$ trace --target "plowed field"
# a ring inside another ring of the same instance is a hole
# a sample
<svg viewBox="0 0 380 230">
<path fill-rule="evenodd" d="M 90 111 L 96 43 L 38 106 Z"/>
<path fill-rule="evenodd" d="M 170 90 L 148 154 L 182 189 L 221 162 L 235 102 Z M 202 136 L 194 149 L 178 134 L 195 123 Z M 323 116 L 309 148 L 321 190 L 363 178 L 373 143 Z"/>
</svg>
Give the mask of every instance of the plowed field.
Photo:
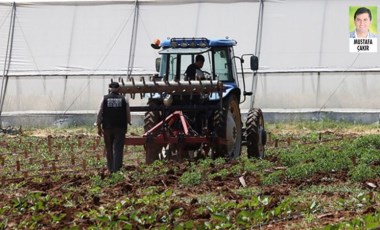
<svg viewBox="0 0 380 230">
<path fill-rule="evenodd" d="M 144 165 L 144 153 L 142 147 L 129 147 L 125 149 L 124 166 L 121 171 L 110 175 L 106 171 L 102 140 L 95 136 L 95 131 L 90 129 L 30 131 L 20 135 L 0 135 L 0 168 L 1 172 L 0 201 L 0 229 L 30 228 L 45 229 L 80 229 L 84 228 L 105 229 L 318 229 L 346 229 L 353 228 L 366 229 L 380 226 L 379 208 L 380 204 L 380 141 L 378 126 L 339 128 L 335 125 L 328 127 L 308 127 L 272 125 L 268 129 L 270 135 L 265 159 L 247 159 L 244 147 L 241 158 L 234 160 L 218 159 L 186 160 L 182 162 L 158 161 L 151 165 Z"/>
</svg>

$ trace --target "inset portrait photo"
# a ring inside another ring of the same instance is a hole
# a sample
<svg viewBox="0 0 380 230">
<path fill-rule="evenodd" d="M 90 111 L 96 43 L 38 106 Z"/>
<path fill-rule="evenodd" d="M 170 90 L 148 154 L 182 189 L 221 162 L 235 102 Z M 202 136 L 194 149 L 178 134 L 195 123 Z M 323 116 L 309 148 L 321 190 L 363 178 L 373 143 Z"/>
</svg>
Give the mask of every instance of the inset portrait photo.
<svg viewBox="0 0 380 230">
<path fill-rule="evenodd" d="M 377 22 L 377 6 L 349 6 L 349 34 L 350 52 L 377 52 L 377 39 L 378 35 Z"/>
<path fill-rule="evenodd" d="M 365 7 L 351 6 L 349 11 L 350 19 L 349 27 L 350 29 L 350 38 L 376 38 L 377 36 L 377 6 L 369 6 Z"/>
</svg>

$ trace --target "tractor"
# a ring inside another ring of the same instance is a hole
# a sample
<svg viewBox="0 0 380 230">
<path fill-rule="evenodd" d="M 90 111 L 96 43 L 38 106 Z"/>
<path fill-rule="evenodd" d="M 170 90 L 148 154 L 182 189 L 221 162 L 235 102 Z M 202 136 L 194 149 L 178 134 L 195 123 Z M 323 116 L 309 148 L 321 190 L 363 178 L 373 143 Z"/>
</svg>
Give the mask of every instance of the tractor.
<svg viewBox="0 0 380 230">
<path fill-rule="evenodd" d="M 132 80 L 125 82 L 121 82 L 120 92 L 124 94 L 130 94 L 132 99 L 137 95 L 147 98 L 147 106 L 131 106 L 131 111 L 145 111 L 144 124 L 144 134 L 140 137 L 126 137 L 125 145 L 143 145 L 146 153 L 146 163 L 150 164 L 156 160 L 163 159 L 181 160 L 185 158 L 197 158 L 210 157 L 214 159 L 221 157 L 232 159 L 239 157 L 242 151 L 242 145 L 246 145 L 248 157 L 262 158 L 264 154 L 264 147 L 266 143 L 266 133 L 264 127 L 264 119 L 261 109 L 255 108 L 249 109 L 246 120 L 243 124 L 239 104 L 253 93 L 246 91 L 243 67 L 244 57 L 249 55 L 235 56 L 233 47 L 238 43 L 234 40 L 228 38 L 220 39 L 194 38 L 170 38 L 161 42 L 152 43 L 152 47 L 159 50 L 160 58 L 155 59 L 157 73 L 148 80 L 143 79 L 139 81 Z M 195 62 L 195 57 L 200 54 L 205 58 L 202 69 L 202 79 L 190 79 L 186 77 L 186 70 L 189 65 Z M 255 72 L 258 68 L 258 58 L 250 54 L 250 68 Z M 241 76 L 238 76 L 236 60 L 240 62 Z M 243 91 L 239 86 L 239 77 L 242 77 Z"/>
</svg>

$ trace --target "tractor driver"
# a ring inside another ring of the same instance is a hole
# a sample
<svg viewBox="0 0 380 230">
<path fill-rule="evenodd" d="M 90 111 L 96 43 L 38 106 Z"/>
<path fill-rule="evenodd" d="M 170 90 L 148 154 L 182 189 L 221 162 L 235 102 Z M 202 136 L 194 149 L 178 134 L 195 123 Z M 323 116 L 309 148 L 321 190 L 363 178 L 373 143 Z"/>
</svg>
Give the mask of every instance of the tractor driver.
<svg viewBox="0 0 380 230">
<path fill-rule="evenodd" d="M 195 59 L 195 62 L 189 65 L 185 73 L 185 80 L 201 80 L 205 79 L 205 77 L 203 71 L 200 69 L 203 67 L 205 60 L 204 56 L 200 54 L 198 54 Z"/>
</svg>

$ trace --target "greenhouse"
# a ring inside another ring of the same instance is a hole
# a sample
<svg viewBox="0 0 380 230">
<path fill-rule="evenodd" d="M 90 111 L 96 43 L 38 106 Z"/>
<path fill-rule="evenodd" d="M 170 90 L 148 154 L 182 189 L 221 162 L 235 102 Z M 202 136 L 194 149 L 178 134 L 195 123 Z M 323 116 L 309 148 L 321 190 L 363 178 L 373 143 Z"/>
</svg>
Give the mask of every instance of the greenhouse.
<svg viewBox="0 0 380 230">
<path fill-rule="evenodd" d="M 266 121 L 314 119 L 344 120 L 367 123 L 380 122 L 380 86 L 378 79 L 380 71 L 380 56 L 378 48 L 378 38 L 371 38 L 369 49 L 353 45 L 349 35 L 352 29 L 353 9 L 363 6 L 372 10 L 372 23 L 371 32 L 378 36 L 379 16 L 378 12 L 379 2 L 373 0 L 327 1 L 277 0 L 235 1 L 213 0 L 195 1 L 185 0 L 55 1 L 33 1 L 21 0 L 13 2 L 1 0 L 0 5 L 0 60 L 1 76 L 0 117 L 2 126 L 45 126 L 72 123 L 93 123 L 102 96 L 107 93 L 108 83 L 113 79 L 148 79 L 156 73 L 155 60 L 159 55 L 157 50 L 151 48 L 153 40 L 180 37 L 232 38 L 236 40 L 235 55 L 254 54 L 259 58 L 259 70 L 253 74 L 246 61 L 243 67 L 247 85 L 255 93 L 241 105 L 242 114 L 252 107 L 262 108 Z M 143 97 L 129 100 L 132 105 L 141 105 L 146 103 Z M 133 113 L 134 124 L 141 123 L 141 114 Z"/>
</svg>

